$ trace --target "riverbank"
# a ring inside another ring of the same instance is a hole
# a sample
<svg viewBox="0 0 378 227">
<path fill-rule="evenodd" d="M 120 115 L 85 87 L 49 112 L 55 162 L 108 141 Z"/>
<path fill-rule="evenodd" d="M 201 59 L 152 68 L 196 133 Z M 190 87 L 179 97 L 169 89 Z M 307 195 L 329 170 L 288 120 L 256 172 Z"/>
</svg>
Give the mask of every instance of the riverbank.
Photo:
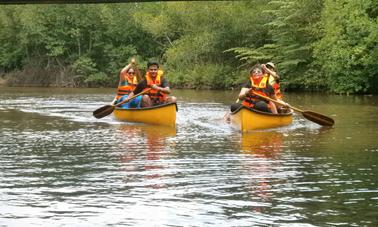
<svg viewBox="0 0 378 227">
<path fill-rule="evenodd" d="M 1 78 L 0 79 L 0 86 L 6 86 L 7 85 L 7 81 Z"/>
<path fill-rule="evenodd" d="M 17 87 L 60 87 L 62 88 L 67 87 L 71 88 L 90 87 L 87 85 L 91 83 L 84 84 L 82 78 L 81 80 L 80 75 L 75 75 L 69 67 L 62 68 L 56 67 L 42 68 L 29 66 L 21 70 L 16 70 L 8 73 L 4 73 L 0 78 L 0 86 Z M 93 87 L 97 87 L 98 85 L 92 83 Z"/>
<path fill-rule="evenodd" d="M 1 74 L 0 77 L 0 86 L 5 87 L 40 87 L 63 88 L 113 88 L 117 87 L 118 79 L 118 72 L 113 75 L 99 75 L 95 74 L 88 77 L 81 75 L 75 74 L 71 67 L 50 67 L 46 69 L 38 67 L 29 66 L 24 69 Z M 221 90 L 225 91 L 234 90 L 240 90 L 243 84 L 248 80 L 246 71 L 241 70 L 231 72 L 230 68 L 226 69 L 231 73 L 227 73 L 221 74 L 222 70 L 217 70 L 212 67 L 206 67 L 206 70 L 188 70 L 184 71 L 167 70 L 165 76 L 168 80 L 171 88 L 176 89 L 207 90 Z M 286 92 L 321 92 L 331 94 L 353 94 L 351 93 L 339 93 L 324 85 L 313 84 L 313 86 L 305 86 L 302 84 L 289 82 L 282 75 L 281 86 L 281 91 Z M 369 90 L 357 92 L 355 94 L 365 95 L 378 94 L 378 85 L 372 84 Z M 141 73 L 143 76 L 143 69 Z"/>
</svg>

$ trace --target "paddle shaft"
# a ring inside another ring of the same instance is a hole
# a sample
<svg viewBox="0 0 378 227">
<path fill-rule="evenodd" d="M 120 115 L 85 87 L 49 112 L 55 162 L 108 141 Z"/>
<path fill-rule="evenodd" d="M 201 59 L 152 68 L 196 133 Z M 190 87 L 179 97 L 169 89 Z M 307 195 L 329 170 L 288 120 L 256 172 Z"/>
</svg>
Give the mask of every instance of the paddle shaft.
<svg viewBox="0 0 378 227">
<path fill-rule="evenodd" d="M 265 99 L 273 102 L 280 105 L 285 106 L 292 109 L 297 111 L 300 112 L 304 112 L 304 111 L 298 108 L 294 107 L 293 107 L 290 105 L 286 103 L 281 102 L 266 96 L 259 94 L 255 92 L 253 92 L 253 94 Z"/>
<path fill-rule="evenodd" d="M 117 107 L 125 103 L 130 101 L 138 96 L 148 92 L 152 89 L 150 88 L 147 89 L 137 94 L 132 96 L 132 97 L 126 99 L 115 105 L 106 105 L 100 108 L 99 108 L 93 112 L 93 116 L 97 118 L 102 118 L 110 114 L 114 111 L 115 107 Z"/>
<path fill-rule="evenodd" d="M 326 116 L 319 113 L 314 112 L 310 111 L 305 111 L 295 107 L 293 107 L 290 105 L 286 103 L 275 100 L 271 98 L 257 93 L 252 91 L 254 95 L 258 96 L 266 100 L 271 101 L 279 105 L 281 105 L 292 109 L 296 111 L 301 112 L 303 116 L 307 119 L 320 125 L 327 126 L 331 126 L 334 124 L 334 120 L 331 118 Z"/>
<path fill-rule="evenodd" d="M 113 106 L 116 107 L 117 107 L 136 98 L 137 97 L 150 91 L 152 89 L 150 88 L 147 89 L 135 95 L 133 95 L 133 96 L 129 98 L 129 97 L 126 99 L 120 102 Z"/>
</svg>

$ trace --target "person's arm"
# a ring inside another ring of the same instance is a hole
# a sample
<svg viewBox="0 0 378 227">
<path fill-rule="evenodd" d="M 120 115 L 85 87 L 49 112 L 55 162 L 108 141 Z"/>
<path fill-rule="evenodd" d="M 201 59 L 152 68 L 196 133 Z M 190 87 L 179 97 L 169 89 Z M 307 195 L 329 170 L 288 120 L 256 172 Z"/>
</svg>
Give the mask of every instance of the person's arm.
<svg viewBox="0 0 378 227">
<path fill-rule="evenodd" d="M 170 94 L 171 92 L 170 88 L 168 87 L 160 87 L 154 84 L 154 85 L 151 86 L 151 88 L 166 94 Z"/>
<path fill-rule="evenodd" d="M 268 92 L 267 97 L 271 98 L 272 99 L 277 100 L 277 98 L 274 92 L 274 90 L 272 86 L 271 85 L 267 85 L 267 90 Z M 274 102 L 270 101 L 268 101 L 270 108 L 273 114 L 277 114 L 278 113 L 276 104 Z"/>
<path fill-rule="evenodd" d="M 138 67 L 136 65 L 135 68 L 136 75 L 138 82 L 142 81 L 142 79 L 140 71 Z"/>
<path fill-rule="evenodd" d="M 275 93 L 274 92 L 273 88 L 271 86 L 272 91 L 273 90 L 270 94 L 270 98 L 274 99 L 275 100 L 279 103 L 281 103 L 277 105 L 287 106 L 288 104 L 287 103 L 283 101 L 278 98 L 277 97 Z"/>
<path fill-rule="evenodd" d="M 129 64 L 127 65 L 121 70 L 119 75 L 120 75 L 119 82 L 120 84 L 124 76 L 128 71 L 131 67 L 134 67 L 136 63 L 135 58 L 132 58 Z"/>
<path fill-rule="evenodd" d="M 117 98 L 115 97 L 110 104 L 111 105 L 115 105 L 117 101 Z"/>
<path fill-rule="evenodd" d="M 251 89 L 252 88 L 249 88 L 243 87 L 240 92 L 238 97 L 240 101 L 241 100 L 244 100 L 249 93 Z"/>
<path fill-rule="evenodd" d="M 271 110 L 273 114 L 278 114 L 277 108 L 274 102 L 270 101 L 269 100 L 269 105 Z"/>
<path fill-rule="evenodd" d="M 170 91 L 169 85 L 166 79 L 164 77 L 162 80 L 161 86 L 157 86 L 156 84 L 152 85 L 151 88 L 159 91 L 166 94 L 170 94 L 171 93 L 171 89 Z"/>
<path fill-rule="evenodd" d="M 134 63 L 135 65 L 135 60 L 136 59 L 132 58 L 130 63 L 127 65 L 120 71 L 119 76 L 119 81 L 118 86 L 120 86 L 122 82 L 124 77 L 125 77 L 125 75 L 132 66 Z M 115 105 L 115 104 L 117 101 L 117 94 L 111 103 L 111 105 Z"/>
<path fill-rule="evenodd" d="M 242 88 L 239 94 L 238 99 L 240 100 L 244 100 L 245 98 L 248 94 L 252 88 L 251 82 L 249 81 L 245 83 Z"/>
<path fill-rule="evenodd" d="M 131 97 L 132 95 L 141 93 L 146 87 L 147 89 L 147 81 L 144 79 L 138 83 L 136 87 L 129 95 Z"/>
<path fill-rule="evenodd" d="M 274 71 L 267 68 L 265 64 L 262 64 L 262 67 L 265 72 L 274 77 L 275 80 L 279 79 L 279 78 L 278 74 Z"/>
</svg>

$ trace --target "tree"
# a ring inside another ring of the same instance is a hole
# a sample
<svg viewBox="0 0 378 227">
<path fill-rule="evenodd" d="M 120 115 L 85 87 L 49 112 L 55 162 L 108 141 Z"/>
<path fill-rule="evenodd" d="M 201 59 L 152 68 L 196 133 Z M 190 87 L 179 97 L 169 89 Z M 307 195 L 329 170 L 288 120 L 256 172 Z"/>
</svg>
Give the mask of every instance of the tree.
<svg viewBox="0 0 378 227">
<path fill-rule="evenodd" d="M 316 31 L 320 17 L 320 13 L 322 9 L 322 0 L 290 0 L 286 1 L 269 1 L 266 6 L 261 8 L 262 15 L 265 15 L 264 24 L 260 28 L 265 35 L 265 39 L 260 38 L 259 43 L 253 42 L 249 46 L 230 49 L 236 53 L 238 58 L 250 64 L 261 63 L 269 61 L 275 62 L 286 86 L 297 89 L 316 87 L 320 88 L 322 79 L 321 75 L 314 73 L 313 67 L 313 42 L 320 38 Z"/>
<path fill-rule="evenodd" d="M 377 92 L 378 70 L 378 44 L 378 40 L 377 3 L 370 0 L 326 0 L 322 18 L 323 37 L 315 46 L 315 55 L 317 63 L 322 66 L 322 70 L 327 77 L 327 82 L 330 86 L 331 90 L 338 93 L 358 93 L 372 91 Z"/>
</svg>

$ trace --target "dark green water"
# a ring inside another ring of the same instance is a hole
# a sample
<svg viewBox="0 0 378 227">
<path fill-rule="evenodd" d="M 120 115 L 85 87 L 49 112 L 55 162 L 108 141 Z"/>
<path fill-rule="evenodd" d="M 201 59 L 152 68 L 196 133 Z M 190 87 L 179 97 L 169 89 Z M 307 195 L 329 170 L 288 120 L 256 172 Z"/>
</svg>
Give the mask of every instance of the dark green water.
<svg viewBox="0 0 378 227">
<path fill-rule="evenodd" d="M 99 120 L 92 117 L 92 111 L 112 101 L 114 89 L 51 89 L 29 88 L 0 88 L 0 226 L 266 226 L 377 226 L 378 208 L 378 96 L 343 96 L 319 94 L 287 94 L 287 102 L 296 107 L 313 110 L 334 118 L 337 124 L 332 128 L 323 128 L 305 119 L 298 113 L 294 118 L 294 123 L 290 126 L 273 130 L 254 132 L 243 135 L 223 122 L 222 118 L 230 103 L 235 102 L 236 92 L 200 91 L 173 91 L 179 101 L 176 129 L 136 124 L 122 124 L 108 117 Z"/>
</svg>

